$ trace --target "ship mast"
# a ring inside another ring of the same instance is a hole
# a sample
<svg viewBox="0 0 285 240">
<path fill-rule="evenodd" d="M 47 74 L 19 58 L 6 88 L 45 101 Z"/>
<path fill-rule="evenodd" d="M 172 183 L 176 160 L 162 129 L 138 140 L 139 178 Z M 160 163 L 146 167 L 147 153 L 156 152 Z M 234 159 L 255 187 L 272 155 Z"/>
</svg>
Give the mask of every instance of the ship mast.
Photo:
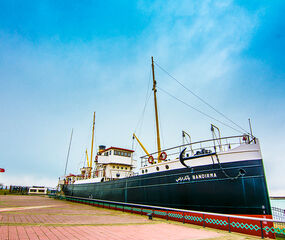
<svg viewBox="0 0 285 240">
<path fill-rule="evenodd" d="M 158 152 L 157 150 L 158 158 L 157 157 L 159 163 L 160 162 L 161 162 L 160 156 L 161 152 L 160 138 L 159 127 L 158 116 L 157 101 L 156 94 L 157 90 L 156 87 L 156 83 L 154 69 L 154 64 L 153 57 L 151 57 L 152 61 L 152 68 L 153 84 L 153 89 L 152 89 L 154 92 L 154 97 L 155 113 L 156 125 L 157 141 L 157 146 Z"/>
<path fill-rule="evenodd" d="M 93 120 L 92 135 L 91 151 L 90 164 L 90 173 L 92 170 L 92 165 L 93 153 L 93 149 L 94 135 L 95 120 L 95 113 L 94 111 Z"/>
</svg>

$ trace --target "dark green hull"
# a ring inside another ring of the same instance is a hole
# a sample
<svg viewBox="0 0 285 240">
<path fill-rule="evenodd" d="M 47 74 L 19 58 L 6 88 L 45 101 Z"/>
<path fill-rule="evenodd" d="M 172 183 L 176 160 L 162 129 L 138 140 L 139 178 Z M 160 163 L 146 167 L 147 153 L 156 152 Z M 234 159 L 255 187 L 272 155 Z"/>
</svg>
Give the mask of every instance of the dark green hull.
<svg viewBox="0 0 285 240">
<path fill-rule="evenodd" d="M 271 215 L 271 211 L 263 165 L 262 160 L 258 160 L 242 161 L 229 163 L 215 164 L 190 168 L 185 168 L 135 176 L 118 180 L 97 183 L 79 184 L 72 184 L 64 185 L 63 188 L 65 195 L 114 201 L 140 204 L 201 211 L 232 214 L 255 215 Z"/>
</svg>

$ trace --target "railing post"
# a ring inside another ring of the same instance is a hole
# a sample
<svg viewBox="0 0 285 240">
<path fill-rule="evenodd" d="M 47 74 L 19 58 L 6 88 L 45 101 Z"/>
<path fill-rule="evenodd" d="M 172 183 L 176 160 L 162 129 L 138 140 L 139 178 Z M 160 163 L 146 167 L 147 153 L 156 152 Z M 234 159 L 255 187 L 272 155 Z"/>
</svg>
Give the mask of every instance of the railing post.
<svg viewBox="0 0 285 240">
<path fill-rule="evenodd" d="M 228 217 L 228 221 L 229 229 L 229 233 L 231 233 L 231 228 L 230 217 Z"/>
<path fill-rule="evenodd" d="M 185 212 L 183 210 L 183 224 L 185 224 Z"/>
<path fill-rule="evenodd" d="M 261 234 L 261 238 L 264 239 L 263 228 L 262 221 L 260 221 Z"/>
<path fill-rule="evenodd" d="M 168 222 L 168 209 L 167 211 L 166 219 Z"/>
<path fill-rule="evenodd" d="M 205 229 L 205 214 L 203 214 L 203 226 Z"/>
</svg>

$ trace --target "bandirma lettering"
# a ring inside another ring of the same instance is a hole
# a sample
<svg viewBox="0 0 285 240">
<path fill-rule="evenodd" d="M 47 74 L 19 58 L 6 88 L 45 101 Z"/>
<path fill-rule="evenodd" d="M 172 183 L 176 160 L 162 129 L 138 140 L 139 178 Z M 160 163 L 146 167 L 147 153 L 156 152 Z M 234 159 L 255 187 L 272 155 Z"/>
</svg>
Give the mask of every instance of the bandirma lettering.
<svg viewBox="0 0 285 240">
<path fill-rule="evenodd" d="M 181 176 L 176 179 L 176 181 L 177 183 L 182 182 L 186 182 L 191 180 L 191 178 L 192 176 L 192 180 L 196 180 L 205 179 L 215 178 L 217 177 L 216 173 L 206 173 L 204 174 L 194 174 L 190 177 L 189 175 Z"/>
</svg>

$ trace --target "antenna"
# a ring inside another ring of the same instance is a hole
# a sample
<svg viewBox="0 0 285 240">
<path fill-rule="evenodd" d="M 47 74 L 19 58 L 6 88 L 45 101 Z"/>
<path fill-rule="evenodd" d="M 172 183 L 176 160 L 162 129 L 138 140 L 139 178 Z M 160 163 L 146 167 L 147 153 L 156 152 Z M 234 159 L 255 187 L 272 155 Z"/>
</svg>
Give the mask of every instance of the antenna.
<svg viewBox="0 0 285 240">
<path fill-rule="evenodd" d="M 250 118 L 247 120 L 249 121 L 249 125 L 251 136 L 252 138 L 253 136 L 252 129 L 251 122 Z"/>
<path fill-rule="evenodd" d="M 69 156 L 72 139 L 73 133 L 73 128 L 72 128 L 70 140 L 68 151 L 67 156 L 65 168 L 64 176 L 66 176 L 67 165 L 68 163 Z"/>
</svg>

